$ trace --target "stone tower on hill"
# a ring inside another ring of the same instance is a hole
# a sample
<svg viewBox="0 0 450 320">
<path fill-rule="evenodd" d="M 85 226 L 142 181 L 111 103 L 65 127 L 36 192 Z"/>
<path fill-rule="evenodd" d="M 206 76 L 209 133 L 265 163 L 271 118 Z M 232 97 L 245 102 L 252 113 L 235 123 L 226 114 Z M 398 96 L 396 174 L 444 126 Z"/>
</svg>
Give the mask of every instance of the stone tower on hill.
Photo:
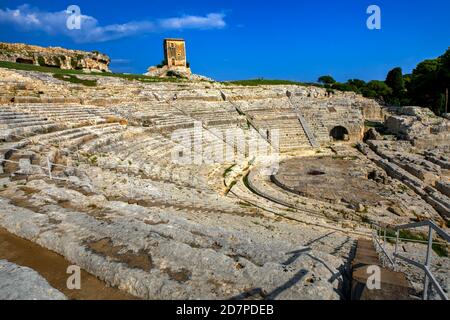
<svg viewBox="0 0 450 320">
<path fill-rule="evenodd" d="M 185 41 L 182 39 L 164 39 L 164 57 L 168 67 L 185 67 L 187 66 Z"/>
<path fill-rule="evenodd" d="M 158 77 L 162 78 L 173 77 L 177 78 L 188 79 L 194 81 L 214 81 L 211 79 L 200 75 L 192 74 L 189 63 L 187 62 L 186 53 L 186 45 L 184 39 L 166 38 L 163 42 L 164 61 L 158 65 L 149 67 L 144 75 L 152 77 Z"/>
</svg>

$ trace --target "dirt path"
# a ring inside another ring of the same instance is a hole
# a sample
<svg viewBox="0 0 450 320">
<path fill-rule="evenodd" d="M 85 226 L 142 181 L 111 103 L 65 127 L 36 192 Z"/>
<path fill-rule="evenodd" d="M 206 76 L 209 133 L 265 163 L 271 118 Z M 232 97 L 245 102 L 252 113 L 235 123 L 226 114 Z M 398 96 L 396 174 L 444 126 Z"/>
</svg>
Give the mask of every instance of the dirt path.
<svg viewBox="0 0 450 320">
<path fill-rule="evenodd" d="M 18 237 L 8 232 L 8 231 L 0 227 L 0 259 L 5 259 L 15 264 L 31 268 L 37 272 L 47 280 L 49 284 L 63 293 L 70 299 L 79 300 L 129 300 L 137 298 L 115 288 L 109 287 L 102 281 L 82 270 L 81 277 L 81 290 L 68 290 L 66 284 L 67 279 L 70 275 L 66 273 L 67 267 L 72 264 L 60 255 L 55 253 L 29 241 Z"/>
</svg>

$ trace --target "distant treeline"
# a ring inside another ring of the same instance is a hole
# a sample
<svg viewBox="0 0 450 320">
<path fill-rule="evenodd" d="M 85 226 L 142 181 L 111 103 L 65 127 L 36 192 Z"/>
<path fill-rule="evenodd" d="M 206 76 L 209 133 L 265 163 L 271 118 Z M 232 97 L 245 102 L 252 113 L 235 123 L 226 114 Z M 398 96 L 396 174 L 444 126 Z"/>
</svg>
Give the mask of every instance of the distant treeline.
<svg viewBox="0 0 450 320">
<path fill-rule="evenodd" d="M 407 74 L 403 75 L 401 68 L 397 67 L 388 72 L 385 81 L 372 80 L 368 82 L 358 79 L 351 79 L 344 83 L 337 82 L 329 75 L 320 77 L 318 81 L 324 85 L 327 89 L 332 90 L 351 91 L 359 93 L 366 97 L 380 99 L 390 105 L 396 105 L 400 106 L 411 105 L 426 107 L 432 109 L 435 113 L 439 115 L 450 111 L 448 92 L 450 88 L 450 47 L 443 55 L 437 58 L 423 61 L 418 64 L 411 74 Z"/>
</svg>

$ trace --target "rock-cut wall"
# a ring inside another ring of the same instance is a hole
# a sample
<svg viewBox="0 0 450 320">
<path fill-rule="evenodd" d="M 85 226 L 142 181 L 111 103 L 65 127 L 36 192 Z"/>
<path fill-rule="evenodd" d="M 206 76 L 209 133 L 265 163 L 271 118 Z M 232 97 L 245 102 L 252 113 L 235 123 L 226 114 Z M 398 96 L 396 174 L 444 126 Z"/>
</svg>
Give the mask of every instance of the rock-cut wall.
<svg viewBox="0 0 450 320">
<path fill-rule="evenodd" d="M 15 43 L 0 43 L 0 61 L 5 61 L 30 64 L 49 67 L 53 67 L 63 69 L 83 70 L 87 71 L 110 72 L 109 68 L 110 58 L 106 55 L 95 51 L 91 52 L 64 49 L 59 47 L 50 47 L 46 48 L 38 46 Z"/>
</svg>

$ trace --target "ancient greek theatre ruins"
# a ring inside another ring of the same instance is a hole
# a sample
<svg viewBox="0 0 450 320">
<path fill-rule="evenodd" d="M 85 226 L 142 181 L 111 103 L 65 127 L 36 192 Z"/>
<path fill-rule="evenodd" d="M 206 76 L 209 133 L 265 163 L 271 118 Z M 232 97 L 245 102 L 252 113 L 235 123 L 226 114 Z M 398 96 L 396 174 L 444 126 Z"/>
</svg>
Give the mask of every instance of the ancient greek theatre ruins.
<svg viewBox="0 0 450 320">
<path fill-rule="evenodd" d="M 95 87 L 59 80 L 48 73 L 0 68 L 0 125 L 1 129 L 0 228 L 52 251 L 108 284 L 137 297 L 147 299 L 215 299 L 244 298 L 273 299 L 347 299 L 352 290 L 352 260 L 366 249 L 357 248 L 358 239 L 372 240 L 372 224 L 393 226 L 428 220 L 447 231 L 450 208 L 450 164 L 449 153 L 450 121 L 433 115 L 426 109 L 410 107 L 391 108 L 352 93 L 332 92 L 317 87 L 288 85 L 248 87 L 205 81 L 149 82 L 93 74 L 77 75 L 79 79 L 96 80 Z M 423 287 L 423 271 L 407 263 L 398 262 L 394 271 L 406 275 L 407 295 L 419 296 Z M 430 268 L 441 287 L 448 291 L 449 259 L 434 253 Z M 402 242 L 401 251 L 406 256 L 425 255 L 427 245 L 414 242 Z M 367 127 L 371 122 L 385 126 L 384 136 Z M 383 265 L 383 253 L 378 252 L 373 264 Z M 386 241 L 385 250 L 392 255 L 394 244 Z M 431 290 L 430 295 L 439 297 L 437 290 Z"/>
</svg>

